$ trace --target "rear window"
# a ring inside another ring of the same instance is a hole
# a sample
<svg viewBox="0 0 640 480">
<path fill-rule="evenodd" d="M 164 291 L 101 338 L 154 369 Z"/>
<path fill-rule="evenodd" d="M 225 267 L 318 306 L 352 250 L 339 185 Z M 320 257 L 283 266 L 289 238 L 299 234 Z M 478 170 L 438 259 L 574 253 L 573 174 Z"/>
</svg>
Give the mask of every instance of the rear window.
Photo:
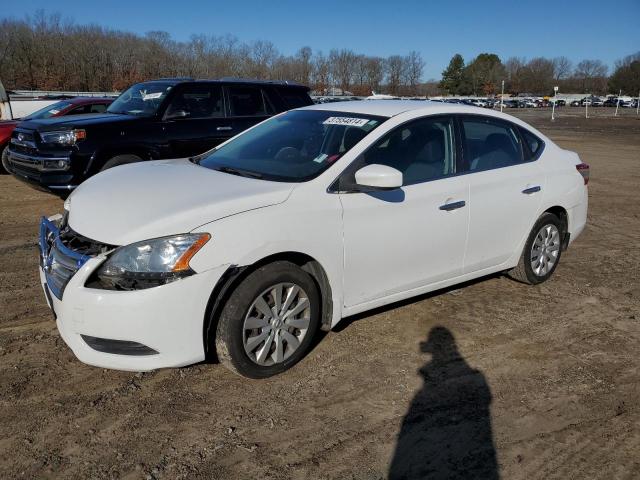
<svg viewBox="0 0 640 480">
<path fill-rule="evenodd" d="M 58 114 L 63 110 L 67 109 L 72 104 L 69 102 L 61 101 L 45 107 L 32 113 L 25 118 L 25 120 L 43 119 L 51 117 Z"/>
<path fill-rule="evenodd" d="M 313 103 L 310 98 L 306 91 L 298 89 L 285 88 L 283 89 L 279 89 L 279 93 L 284 102 L 286 109 L 292 109 L 307 106 Z"/>
<path fill-rule="evenodd" d="M 529 159 L 534 160 L 538 158 L 542 152 L 544 146 L 544 142 L 535 135 L 529 131 L 523 128 L 520 128 L 520 131 L 523 138 L 525 144 L 528 149 L 530 154 Z"/>
<path fill-rule="evenodd" d="M 90 106 L 90 113 L 103 113 L 106 111 L 107 107 L 107 105 L 105 104 L 94 104 Z"/>
</svg>

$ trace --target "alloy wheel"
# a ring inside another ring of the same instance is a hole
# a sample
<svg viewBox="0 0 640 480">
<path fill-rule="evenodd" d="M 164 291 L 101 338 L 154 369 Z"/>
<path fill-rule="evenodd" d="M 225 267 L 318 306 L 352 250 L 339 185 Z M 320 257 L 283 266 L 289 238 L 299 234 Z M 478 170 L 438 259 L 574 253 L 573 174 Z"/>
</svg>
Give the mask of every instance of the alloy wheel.
<svg viewBox="0 0 640 480">
<path fill-rule="evenodd" d="M 299 347 L 308 331 L 311 317 L 311 311 L 309 298 L 306 292 L 298 285 L 291 283 L 279 283 L 265 290 L 254 299 L 245 317 L 243 325 L 243 344 L 246 353 L 253 362 L 262 366 L 270 366 L 281 363 L 291 356 Z"/>
<path fill-rule="evenodd" d="M 552 224 L 546 224 L 537 233 L 531 248 L 531 267 L 535 275 L 541 277 L 545 276 L 551 271 L 558 260 L 560 249 L 560 233 L 558 228 Z"/>
</svg>

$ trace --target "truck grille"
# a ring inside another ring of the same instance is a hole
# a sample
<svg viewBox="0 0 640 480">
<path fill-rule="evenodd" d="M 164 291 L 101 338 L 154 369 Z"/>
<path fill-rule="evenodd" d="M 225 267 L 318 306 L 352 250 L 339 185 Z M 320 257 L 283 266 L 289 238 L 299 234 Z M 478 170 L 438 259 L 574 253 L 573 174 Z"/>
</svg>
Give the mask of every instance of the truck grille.
<svg viewBox="0 0 640 480">
<path fill-rule="evenodd" d="M 15 152 L 24 154 L 33 155 L 37 153 L 37 147 L 34 134 L 26 131 L 21 131 L 16 129 L 12 133 L 10 143 L 11 149 Z"/>
</svg>

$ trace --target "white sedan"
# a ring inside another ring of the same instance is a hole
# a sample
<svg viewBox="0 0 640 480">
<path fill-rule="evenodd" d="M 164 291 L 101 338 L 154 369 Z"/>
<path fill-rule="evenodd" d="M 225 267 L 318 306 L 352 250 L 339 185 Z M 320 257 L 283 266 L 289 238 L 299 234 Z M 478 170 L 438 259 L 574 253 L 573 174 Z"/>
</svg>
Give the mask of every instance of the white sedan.
<svg viewBox="0 0 640 480">
<path fill-rule="evenodd" d="M 431 102 L 377 100 L 316 105 L 283 113 L 250 129 L 209 152 L 190 159 L 150 161 L 110 169 L 84 182 L 65 202 L 65 214 L 42 219 L 40 231 L 41 280 L 62 337 L 81 361 L 101 367 L 138 371 L 181 366 L 215 357 L 238 374 L 257 379 L 287 370 L 306 354 L 318 329 L 330 330 L 344 317 L 492 273 L 505 272 L 520 281 L 533 285 L 549 279 L 557 267 L 562 253 L 586 226 L 588 167 L 572 152 L 561 149 L 543 134 L 512 116 L 466 106 Z"/>
</svg>

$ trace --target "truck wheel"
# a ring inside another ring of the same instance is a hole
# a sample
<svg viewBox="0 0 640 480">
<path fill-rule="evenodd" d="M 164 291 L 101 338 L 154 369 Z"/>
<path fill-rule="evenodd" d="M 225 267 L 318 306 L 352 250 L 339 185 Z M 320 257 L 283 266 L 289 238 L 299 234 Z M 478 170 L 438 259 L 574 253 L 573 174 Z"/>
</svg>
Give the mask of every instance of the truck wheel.
<svg viewBox="0 0 640 480">
<path fill-rule="evenodd" d="M 100 171 L 104 171 L 111 168 L 122 165 L 134 163 L 142 161 L 142 158 L 135 155 L 127 154 L 123 154 L 125 155 L 120 155 L 113 157 L 106 162 Z"/>
<path fill-rule="evenodd" d="M 222 311 L 217 325 L 215 342 L 218 359 L 233 372 L 251 378 L 265 378 L 282 372 L 290 368 L 306 354 L 310 347 L 320 322 L 320 294 L 311 276 L 292 262 L 278 261 L 258 268 L 248 275 L 229 297 Z"/>
<path fill-rule="evenodd" d="M 9 174 L 10 172 L 9 166 L 8 163 L 8 146 L 6 146 L 2 151 L 2 156 L 1 158 L 2 166 L 0 169 L 0 174 Z"/>
<path fill-rule="evenodd" d="M 564 225 L 558 217 L 550 213 L 544 213 L 532 228 L 517 266 L 508 272 L 509 277 L 521 282 L 532 285 L 541 283 L 550 278 L 559 263 L 562 251 L 562 239 L 564 230 Z"/>
</svg>

